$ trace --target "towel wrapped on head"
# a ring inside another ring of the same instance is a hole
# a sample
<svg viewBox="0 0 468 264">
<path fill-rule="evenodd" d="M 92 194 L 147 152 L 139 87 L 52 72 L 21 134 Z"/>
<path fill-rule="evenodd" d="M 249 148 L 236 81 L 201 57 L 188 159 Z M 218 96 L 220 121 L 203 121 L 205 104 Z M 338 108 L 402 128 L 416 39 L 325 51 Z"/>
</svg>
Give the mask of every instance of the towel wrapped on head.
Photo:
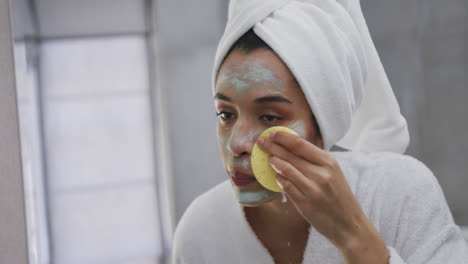
<svg viewBox="0 0 468 264">
<path fill-rule="evenodd" d="M 400 109 L 371 38 L 358 0 L 230 0 L 227 26 L 217 48 L 213 72 L 213 92 L 218 71 L 231 46 L 245 33 L 251 28 L 264 41 L 268 44 L 283 61 L 295 77 L 301 88 L 317 121 L 323 139 L 325 151 L 336 145 L 354 151 L 390 151 L 403 153 L 409 144 L 409 135 L 406 120 L 400 113 Z"/>
</svg>

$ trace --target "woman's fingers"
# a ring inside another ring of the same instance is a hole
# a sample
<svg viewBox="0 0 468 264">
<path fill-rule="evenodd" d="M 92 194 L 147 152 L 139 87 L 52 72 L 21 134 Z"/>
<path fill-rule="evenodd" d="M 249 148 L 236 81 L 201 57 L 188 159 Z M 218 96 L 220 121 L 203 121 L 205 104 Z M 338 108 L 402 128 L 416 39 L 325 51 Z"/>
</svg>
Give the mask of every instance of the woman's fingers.
<svg viewBox="0 0 468 264">
<path fill-rule="evenodd" d="M 272 142 L 282 146 L 288 149 L 296 154 L 300 157 L 308 161 L 318 165 L 323 166 L 331 167 L 335 166 L 335 160 L 328 153 L 305 139 L 298 136 L 280 131 L 278 131 L 270 134 L 269 138 Z"/>
<path fill-rule="evenodd" d="M 277 144 L 271 140 L 264 140 L 265 143 L 259 144 L 261 148 L 269 153 L 273 156 L 277 157 L 289 163 L 302 173 L 302 174 L 311 179 L 314 180 L 315 176 L 322 172 L 324 168 L 300 157 L 287 149 L 281 145 Z"/>
<path fill-rule="evenodd" d="M 305 166 L 306 166 L 307 162 L 305 160 L 291 152 L 282 146 L 273 142 L 272 140 L 264 139 L 263 143 L 259 144 L 261 148 L 269 153 L 273 156 L 279 157 L 279 158 L 292 164 L 297 168 L 300 169 Z"/>
<path fill-rule="evenodd" d="M 309 195 L 313 192 L 317 192 L 317 189 L 312 181 L 311 181 L 292 165 L 286 161 L 283 160 L 275 156 L 270 158 L 270 163 L 274 170 L 280 175 L 277 179 L 283 190 L 291 196 L 297 201 L 302 201 Z"/>
</svg>

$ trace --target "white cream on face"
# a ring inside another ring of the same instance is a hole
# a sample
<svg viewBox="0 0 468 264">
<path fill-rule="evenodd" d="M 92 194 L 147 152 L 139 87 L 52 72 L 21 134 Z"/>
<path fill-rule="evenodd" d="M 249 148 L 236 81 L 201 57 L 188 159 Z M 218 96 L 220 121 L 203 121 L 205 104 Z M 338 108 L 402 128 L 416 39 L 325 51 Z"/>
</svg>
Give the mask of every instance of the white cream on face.
<svg viewBox="0 0 468 264">
<path fill-rule="evenodd" d="M 233 142 L 236 145 L 234 146 L 249 144 L 252 142 L 253 142 L 254 138 L 262 132 L 258 129 L 252 129 L 244 136 L 239 135 L 237 138 L 237 140 Z"/>
<path fill-rule="evenodd" d="M 255 85 L 264 84 L 269 84 L 263 88 L 270 90 L 270 91 L 277 94 L 280 90 L 284 90 L 284 80 L 275 77 L 274 73 L 261 59 L 250 58 L 238 65 L 229 64 L 223 67 L 223 69 L 220 73 L 218 82 L 224 84 L 223 86 L 230 87 L 234 87 L 237 93 L 243 93 L 249 91 L 253 87 L 258 87 Z"/>
<path fill-rule="evenodd" d="M 267 190 L 259 190 L 261 191 L 254 192 L 242 191 L 238 193 L 238 199 L 240 203 L 255 203 L 264 201 L 269 200 L 272 196 L 273 194 Z"/>
<path fill-rule="evenodd" d="M 228 82 L 231 86 L 235 88 L 236 92 L 240 93 L 245 91 L 250 87 L 249 83 L 245 81 L 239 73 L 228 70 L 226 71 L 228 72 L 222 72 L 219 77 L 219 81 L 225 83 L 223 82 Z"/>
<path fill-rule="evenodd" d="M 252 142 L 258 133 L 256 131 L 252 130 L 248 133 L 247 137 L 244 137 L 240 136 L 240 142 L 235 142 L 233 146 L 234 147 L 240 146 L 238 145 L 240 144 L 248 144 L 250 139 Z M 229 167 L 240 167 L 245 169 L 248 170 L 250 169 L 250 165 L 248 161 L 244 159 L 236 159 L 234 158 L 229 165 Z M 218 132 L 220 140 L 220 145 L 221 145 L 223 149 L 222 151 L 227 154 L 229 150 L 228 147 L 231 142 L 232 138 L 233 140 L 233 135 L 231 135 L 227 140 L 225 135 L 223 134 L 219 134 Z"/>
<path fill-rule="evenodd" d="M 292 125 L 288 126 L 288 127 L 296 132 L 297 134 L 303 138 L 306 138 L 306 127 L 304 121 L 300 120 L 295 121 Z"/>
<path fill-rule="evenodd" d="M 246 160 L 233 160 L 232 163 L 233 167 L 239 167 L 243 168 L 247 170 L 251 169 L 250 168 L 249 162 Z"/>
<path fill-rule="evenodd" d="M 228 140 L 227 145 L 231 147 L 231 150 L 234 150 L 245 145 L 252 144 L 253 146 L 254 140 L 263 130 L 258 128 L 254 128 L 249 130 L 246 134 L 241 130 L 245 129 L 243 128 L 244 124 L 245 121 L 240 120 L 238 124 L 236 124 L 236 128 L 234 128 L 232 133 Z"/>
<path fill-rule="evenodd" d="M 255 59 L 257 60 L 247 60 L 244 64 L 248 71 L 242 77 L 256 84 L 263 83 L 267 82 L 279 88 L 284 89 L 284 81 L 280 79 L 276 78 L 273 72 L 270 68 L 265 67 L 265 64 L 261 60 Z"/>
</svg>

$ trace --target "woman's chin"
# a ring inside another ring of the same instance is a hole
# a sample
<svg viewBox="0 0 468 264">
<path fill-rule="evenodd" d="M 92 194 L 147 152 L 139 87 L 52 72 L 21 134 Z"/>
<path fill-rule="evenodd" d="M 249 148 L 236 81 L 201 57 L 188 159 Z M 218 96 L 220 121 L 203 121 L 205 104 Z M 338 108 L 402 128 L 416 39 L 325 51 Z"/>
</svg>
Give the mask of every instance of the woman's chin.
<svg viewBox="0 0 468 264">
<path fill-rule="evenodd" d="M 270 202 L 278 197 L 278 193 L 276 193 L 264 188 L 254 190 L 244 189 L 239 189 L 235 188 L 236 198 L 240 205 L 247 207 L 257 207 Z"/>
<path fill-rule="evenodd" d="M 270 202 L 268 201 L 261 201 L 259 202 L 245 203 L 239 202 L 240 205 L 244 207 L 258 207 L 264 204 Z"/>
</svg>

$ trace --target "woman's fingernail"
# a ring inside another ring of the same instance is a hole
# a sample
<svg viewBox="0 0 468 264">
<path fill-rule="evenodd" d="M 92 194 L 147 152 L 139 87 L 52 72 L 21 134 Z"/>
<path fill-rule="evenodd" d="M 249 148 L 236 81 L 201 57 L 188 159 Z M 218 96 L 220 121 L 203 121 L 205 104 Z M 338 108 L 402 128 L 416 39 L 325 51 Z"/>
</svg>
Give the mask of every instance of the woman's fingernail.
<svg viewBox="0 0 468 264">
<path fill-rule="evenodd" d="M 277 173 L 281 174 L 280 170 L 275 167 L 271 162 L 270 165 Z"/>
<path fill-rule="evenodd" d="M 275 131 L 271 133 L 270 136 L 272 139 L 276 134 L 278 132 Z"/>
<path fill-rule="evenodd" d="M 276 176 L 275 180 L 279 187 L 283 190 L 283 187 L 281 183 L 279 182 L 277 177 Z"/>
<path fill-rule="evenodd" d="M 258 143 L 258 144 L 262 145 L 263 144 L 265 139 L 260 137 L 260 139 L 259 137 L 257 141 Z"/>
</svg>

